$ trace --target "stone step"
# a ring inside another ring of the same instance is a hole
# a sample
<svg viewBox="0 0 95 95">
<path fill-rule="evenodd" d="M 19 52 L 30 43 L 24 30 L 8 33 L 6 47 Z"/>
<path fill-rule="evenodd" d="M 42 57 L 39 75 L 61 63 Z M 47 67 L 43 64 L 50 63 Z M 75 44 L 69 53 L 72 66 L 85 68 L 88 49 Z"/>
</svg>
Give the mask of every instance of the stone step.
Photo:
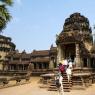
<svg viewBox="0 0 95 95">
<path fill-rule="evenodd" d="M 65 85 L 66 87 L 72 85 L 70 84 L 63 84 L 63 88 Z"/>
<path fill-rule="evenodd" d="M 81 83 L 83 81 L 80 80 L 78 81 L 73 81 L 73 83 Z"/>
<path fill-rule="evenodd" d="M 57 91 L 57 88 L 51 88 L 53 89 L 49 88 L 48 87 L 48 91 Z"/>
<path fill-rule="evenodd" d="M 68 84 L 68 80 L 67 75 L 65 72 L 63 75 L 63 79 L 62 84 L 63 82 L 63 88 L 64 92 L 70 92 L 72 85 L 72 76 L 70 82 Z M 56 88 L 55 80 L 53 78 L 50 83 L 50 85 L 48 89 L 48 91 L 57 91 L 57 86 Z"/>
<path fill-rule="evenodd" d="M 48 89 L 48 91 L 57 91 L 57 89 Z"/>
<path fill-rule="evenodd" d="M 50 89 L 57 89 L 57 87 L 55 86 L 49 86 Z"/>
<path fill-rule="evenodd" d="M 57 91 L 57 88 L 51 88 L 53 89 L 49 88 L 48 91 Z M 70 92 L 70 89 L 66 88 L 64 89 L 63 87 L 64 92 Z"/>
<path fill-rule="evenodd" d="M 62 82 L 64 84 L 72 84 L 72 82 L 69 82 L 69 83 L 66 81 Z"/>
<path fill-rule="evenodd" d="M 64 89 L 63 87 L 63 91 L 66 92 L 70 92 L 70 89 Z"/>
</svg>

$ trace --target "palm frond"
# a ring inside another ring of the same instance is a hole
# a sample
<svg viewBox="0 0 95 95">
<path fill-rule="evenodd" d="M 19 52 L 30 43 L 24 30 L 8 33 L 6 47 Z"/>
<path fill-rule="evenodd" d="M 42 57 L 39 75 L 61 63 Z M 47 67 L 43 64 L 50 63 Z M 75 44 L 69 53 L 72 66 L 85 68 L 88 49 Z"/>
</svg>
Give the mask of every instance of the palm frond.
<svg viewBox="0 0 95 95">
<path fill-rule="evenodd" d="M 5 5 L 0 5 L 0 31 L 4 29 L 5 28 L 7 23 L 10 21 L 11 17 L 11 16 L 8 10 Z"/>
<path fill-rule="evenodd" d="M 1 2 L 7 5 L 11 6 L 13 4 L 13 0 L 0 0 Z"/>
</svg>

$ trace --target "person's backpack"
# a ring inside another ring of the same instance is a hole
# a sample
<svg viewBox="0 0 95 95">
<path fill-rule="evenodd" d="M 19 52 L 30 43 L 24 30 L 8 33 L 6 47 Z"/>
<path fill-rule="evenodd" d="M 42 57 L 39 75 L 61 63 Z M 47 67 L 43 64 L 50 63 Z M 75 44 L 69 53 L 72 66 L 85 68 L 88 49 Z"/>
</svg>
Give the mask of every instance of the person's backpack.
<svg viewBox="0 0 95 95">
<path fill-rule="evenodd" d="M 64 65 L 60 65 L 59 68 L 59 69 L 60 72 L 64 72 L 65 70 L 65 66 Z"/>
<path fill-rule="evenodd" d="M 57 80 L 56 78 L 55 83 L 57 88 L 59 88 L 61 85 L 58 78 Z"/>
</svg>

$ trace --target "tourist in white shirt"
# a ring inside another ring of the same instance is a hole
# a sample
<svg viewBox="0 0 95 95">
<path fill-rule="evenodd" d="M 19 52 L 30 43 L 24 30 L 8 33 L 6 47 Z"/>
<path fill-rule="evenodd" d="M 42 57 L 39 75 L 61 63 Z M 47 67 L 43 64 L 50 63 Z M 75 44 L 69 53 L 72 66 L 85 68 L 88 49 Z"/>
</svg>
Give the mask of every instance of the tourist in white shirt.
<svg viewBox="0 0 95 95">
<path fill-rule="evenodd" d="M 61 84 L 59 88 L 57 88 L 58 90 L 58 95 L 64 95 L 63 92 L 64 94 L 63 88 L 63 86 L 62 82 L 63 78 L 61 74 L 59 74 L 59 83 Z"/>
<path fill-rule="evenodd" d="M 67 66 L 66 72 L 68 80 L 69 83 L 70 81 L 70 80 L 72 72 L 72 66 L 73 64 L 71 60 L 68 62 L 68 68 Z"/>
</svg>

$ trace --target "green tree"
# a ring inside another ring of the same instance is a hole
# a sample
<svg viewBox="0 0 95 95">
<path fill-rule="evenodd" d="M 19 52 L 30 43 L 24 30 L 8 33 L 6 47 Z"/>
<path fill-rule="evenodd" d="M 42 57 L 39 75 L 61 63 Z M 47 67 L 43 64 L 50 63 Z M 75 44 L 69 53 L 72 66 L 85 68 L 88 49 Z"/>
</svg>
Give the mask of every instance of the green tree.
<svg viewBox="0 0 95 95">
<path fill-rule="evenodd" d="M 7 6 L 11 6 L 13 4 L 12 0 L 0 0 L 0 34 L 2 31 L 6 26 L 9 21 L 10 21 L 11 17 L 11 16 L 8 10 Z"/>
</svg>

